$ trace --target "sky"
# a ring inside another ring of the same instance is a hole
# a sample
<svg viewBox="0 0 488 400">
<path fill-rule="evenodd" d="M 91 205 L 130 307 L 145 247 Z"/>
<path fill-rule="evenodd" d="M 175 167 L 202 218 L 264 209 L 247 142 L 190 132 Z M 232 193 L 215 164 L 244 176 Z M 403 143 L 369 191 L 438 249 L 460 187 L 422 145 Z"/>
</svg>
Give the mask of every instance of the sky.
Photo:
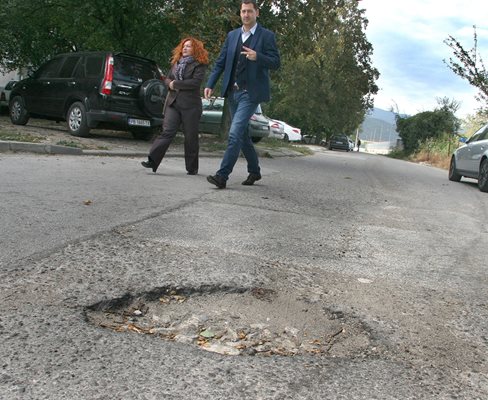
<svg viewBox="0 0 488 400">
<path fill-rule="evenodd" d="M 375 107 L 387 110 L 398 108 L 399 112 L 411 115 L 424 111 L 432 111 L 438 104 L 436 98 L 447 97 L 462 103 L 456 115 L 460 118 L 473 114 L 480 105 L 474 98 L 478 90 L 452 72 L 443 60 L 448 61 L 453 55 L 453 51 L 443 42 L 451 35 L 461 43 L 466 51 L 474 46 L 474 32 L 473 25 L 476 25 L 479 52 L 488 69 L 488 7 L 485 0 L 362 0 L 358 3 L 360 8 L 365 9 L 365 14 L 369 22 L 366 32 L 367 38 L 373 46 L 373 64 L 381 74 L 377 82 L 380 90 L 375 97 Z"/>
</svg>

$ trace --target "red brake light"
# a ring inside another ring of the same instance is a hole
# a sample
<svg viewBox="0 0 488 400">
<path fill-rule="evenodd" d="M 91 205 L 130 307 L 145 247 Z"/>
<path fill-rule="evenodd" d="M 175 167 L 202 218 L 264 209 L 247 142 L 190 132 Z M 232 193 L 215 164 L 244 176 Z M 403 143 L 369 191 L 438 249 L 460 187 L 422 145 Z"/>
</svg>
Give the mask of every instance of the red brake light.
<svg viewBox="0 0 488 400">
<path fill-rule="evenodd" d="M 108 55 L 106 58 L 105 67 L 105 73 L 104 78 L 102 82 L 101 93 L 107 95 L 111 95 L 113 77 L 114 61 L 112 56 Z"/>
</svg>

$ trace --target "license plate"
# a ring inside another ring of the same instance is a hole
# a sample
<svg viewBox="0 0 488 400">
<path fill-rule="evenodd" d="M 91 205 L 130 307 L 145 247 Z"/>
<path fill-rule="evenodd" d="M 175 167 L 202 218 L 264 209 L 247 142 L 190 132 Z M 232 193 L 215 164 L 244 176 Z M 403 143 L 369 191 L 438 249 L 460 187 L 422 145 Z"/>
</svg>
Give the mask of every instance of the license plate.
<svg viewBox="0 0 488 400">
<path fill-rule="evenodd" d="M 134 126 L 138 126 L 151 127 L 150 122 L 149 120 L 145 120 L 139 119 L 129 118 L 128 120 L 128 124 Z"/>
<path fill-rule="evenodd" d="M 268 130 L 268 126 L 262 126 L 261 129 L 264 130 Z"/>
</svg>

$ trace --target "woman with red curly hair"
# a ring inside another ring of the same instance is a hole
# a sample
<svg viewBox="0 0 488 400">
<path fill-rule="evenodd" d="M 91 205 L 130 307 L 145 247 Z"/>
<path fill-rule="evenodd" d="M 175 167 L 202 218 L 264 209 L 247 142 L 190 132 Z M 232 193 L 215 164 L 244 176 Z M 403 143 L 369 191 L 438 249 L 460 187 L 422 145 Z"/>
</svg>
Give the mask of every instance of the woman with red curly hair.
<svg viewBox="0 0 488 400">
<path fill-rule="evenodd" d="M 164 107 L 164 119 L 162 133 L 155 140 L 150 150 L 147 161 L 140 163 L 146 168 L 152 168 L 153 172 L 157 170 L 168 148 L 181 125 L 183 126 L 185 159 L 187 174 L 194 175 L 198 174 L 199 150 L 198 124 L 202 113 L 202 105 L 200 90 L 205 74 L 208 63 L 208 53 L 202 42 L 192 37 L 188 37 L 183 39 L 173 51 L 172 64 L 169 74 L 165 79 L 165 83 L 169 90 L 166 99 Z"/>
</svg>

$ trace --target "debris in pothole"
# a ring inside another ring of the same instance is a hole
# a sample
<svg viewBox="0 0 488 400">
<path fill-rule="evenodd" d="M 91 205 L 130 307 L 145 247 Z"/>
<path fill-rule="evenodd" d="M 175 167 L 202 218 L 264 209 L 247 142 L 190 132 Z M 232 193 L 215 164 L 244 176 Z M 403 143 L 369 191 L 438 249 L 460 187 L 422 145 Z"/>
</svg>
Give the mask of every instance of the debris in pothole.
<svg viewBox="0 0 488 400">
<path fill-rule="evenodd" d="M 369 345 L 369 336 L 356 321 L 346 321 L 344 313 L 328 311 L 320 302 L 309 302 L 296 298 L 289 293 L 279 293 L 273 290 L 264 288 L 256 288 L 242 293 L 213 292 L 209 293 L 180 293 L 175 290 L 169 290 L 152 301 L 142 298 L 134 300 L 125 308 L 86 312 L 88 320 L 94 324 L 120 332 L 131 332 L 156 336 L 163 339 L 197 346 L 204 350 L 226 355 L 270 355 L 293 356 L 309 354 L 321 354 L 331 356 L 340 356 L 363 352 Z"/>
</svg>

